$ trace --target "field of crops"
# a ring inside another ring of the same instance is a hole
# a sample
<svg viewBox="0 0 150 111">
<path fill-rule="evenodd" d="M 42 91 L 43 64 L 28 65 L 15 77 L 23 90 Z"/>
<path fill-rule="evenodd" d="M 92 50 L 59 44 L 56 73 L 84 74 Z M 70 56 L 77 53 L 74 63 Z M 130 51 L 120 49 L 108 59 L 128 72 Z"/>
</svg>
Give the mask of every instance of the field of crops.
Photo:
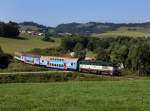
<svg viewBox="0 0 150 111">
<path fill-rule="evenodd" d="M 3 50 L 8 53 L 13 53 L 17 51 L 28 51 L 34 48 L 48 48 L 52 47 L 59 46 L 60 42 L 60 41 L 61 40 L 56 38 L 54 43 L 49 42 L 45 42 L 41 40 L 41 37 L 36 36 L 22 35 L 21 37 L 24 39 L 13 39 L 0 37 L 0 45 Z"/>
<path fill-rule="evenodd" d="M 141 81 L 115 81 L 93 82 L 71 82 L 49 83 L 29 83 L 6 84 L 0 84 L 0 110 L 3 111 L 150 111 L 150 106 L 149 108 L 150 100 L 150 93 L 149 95 L 150 89 L 150 83 L 149 79 L 144 81 L 140 80 Z"/>
</svg>

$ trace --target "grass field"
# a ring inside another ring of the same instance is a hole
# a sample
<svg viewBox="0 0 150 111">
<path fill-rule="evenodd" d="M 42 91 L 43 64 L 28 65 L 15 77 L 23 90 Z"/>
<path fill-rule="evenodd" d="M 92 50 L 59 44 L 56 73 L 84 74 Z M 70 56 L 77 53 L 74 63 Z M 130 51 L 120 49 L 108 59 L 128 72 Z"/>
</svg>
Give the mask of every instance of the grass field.
<svg viewBox="0 0 150 111">
<path fill-rule="evenodd" d="M 132 31 L 122 30 L 118 30 L 116 31 L 110 31 L 105 33 L 99 34 L 94 35 L 94 36 L 99 37 L 112 37 L 123 36 L 136 37 L 150 37 L 150 33 L 148 32 Z"/>
<path fill-rule="evenodd" d="M 121 81 L 93 82 L 76 82 L 54 83 L 40 83 L 12 84 L 0 84 L 0 110 L 3 111 L 150 111 L 150 106 L 149 108 L 150 100 L 150 93 L 149 95 L 150 89 L 150 80 L 145 80 L 147 81 Z"/>
<path fill-rule="evenodd" d="M 21 37 L 25 38 L 23 39 L 25 40 L 17 39 L 13 39 L 0 37 L 0 45 L 5 52 L 10 53 L 14 53 L 16 51 L 28 51 L 34 48 L 48 48 L 52 47 L 59 46 L 60 42 L 60 39 L 56 38 L 54 43 L 41 41 L 41 37 L 32 37 L 28 35 L 22 35 Z"/>
</svg>

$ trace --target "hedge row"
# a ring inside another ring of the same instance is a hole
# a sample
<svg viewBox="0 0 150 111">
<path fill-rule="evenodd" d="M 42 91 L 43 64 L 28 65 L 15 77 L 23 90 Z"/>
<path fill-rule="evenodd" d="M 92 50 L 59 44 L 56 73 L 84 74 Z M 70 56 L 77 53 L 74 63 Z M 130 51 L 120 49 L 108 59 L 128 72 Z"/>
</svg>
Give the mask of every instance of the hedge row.
<svg viewBox="0 0 150 111">
<path fill-rule="evenodd" d="M 73 80 L 77 78 L 78 77 L 78 73 L 72 73 L 68 72 L 70 73 L 64 72 L 52 72 L 54 73 L 39 74 L 1 74 L 0 77 L 0 83 L 32 83 L 36 82 L 34 83 L 39 82 L 62 82 L 70 80 Z"/>
</svg>

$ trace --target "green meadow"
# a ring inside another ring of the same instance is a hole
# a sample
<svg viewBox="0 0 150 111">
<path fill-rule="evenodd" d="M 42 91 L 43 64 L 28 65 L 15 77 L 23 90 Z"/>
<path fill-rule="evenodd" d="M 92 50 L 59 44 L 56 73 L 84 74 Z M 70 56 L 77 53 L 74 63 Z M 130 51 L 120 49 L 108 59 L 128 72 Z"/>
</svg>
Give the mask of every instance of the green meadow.
<svg viewBox="0 0 150 111">
<path fill-rule="evenodd" d="M 37 36 L 21 35 L 21 38 L 23 39 L 15 39 L 0 37 L 0 45 L 1 47 L 5 52 L 13 54 L 14 52 L 18 51 L 22 52 L 23 51 L 29 51 L 34 48 L 47 48 L 59 46 L 60 42 L 60 39 L 56 38 L 55 37 L 55 42 L 46 42 L 41 40 L 41 37 Z"/>
<path fill-rule="evenodd" d="M 150 33 L 149 32 L 135 31 L 119 30 L 115 31 L 109 31 L 105 33 L 93 35 L 93 36 L 100 37 L 114 37 L 123 36 L 136 37 L 150 37 Z"/>
<path fill-rule="evenodd" d="M 3 111 L 150 111 L 150 106 L 149 108 L 150 100 L 150 93 L 149 95 L 150 89 L 150 80 L 137 80 L 139 81 L 133 80 L 135 81 L 107 81 L 99 82 L 101 81 L 93 82 L 76 82 L 44 83 L 27 83 L 5 84 L 0 84 L 0 110 Z"/>
</svg>

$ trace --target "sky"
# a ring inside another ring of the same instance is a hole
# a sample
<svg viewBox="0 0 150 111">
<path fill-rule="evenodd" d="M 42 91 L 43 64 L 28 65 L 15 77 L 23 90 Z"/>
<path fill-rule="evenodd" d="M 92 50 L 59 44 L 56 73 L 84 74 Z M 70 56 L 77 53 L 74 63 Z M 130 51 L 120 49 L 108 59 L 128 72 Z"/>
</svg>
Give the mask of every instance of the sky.
<svg viewBox="0 0 150 111">
<path fill-rule="evenodd" d="M 150 0 L 0 0 L 0 21 L 6 21 L 4 22 L 12 21 L 19 22 L 28 21 L 32 21 L 49 26 L 55 26 L 59 24 L 65 23 L 78 22 L 82 23 L 89 22 L 104 22 L 125 23 L 146 22 L 150 22 Z"/>
</svg>

